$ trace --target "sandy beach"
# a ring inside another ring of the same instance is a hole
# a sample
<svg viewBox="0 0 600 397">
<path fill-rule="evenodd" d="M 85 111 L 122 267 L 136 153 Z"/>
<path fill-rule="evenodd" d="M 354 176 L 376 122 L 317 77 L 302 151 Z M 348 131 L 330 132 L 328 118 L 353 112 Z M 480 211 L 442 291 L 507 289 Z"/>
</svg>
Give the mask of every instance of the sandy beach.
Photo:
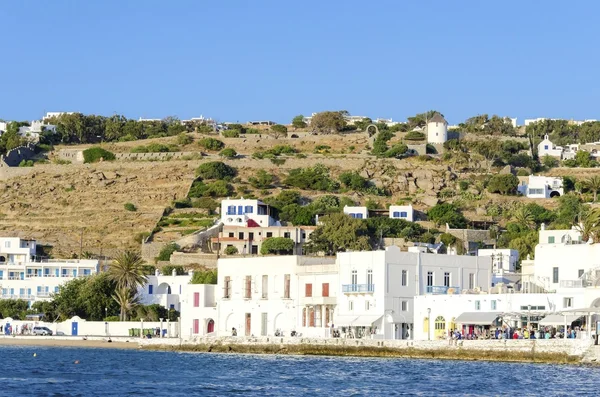
<svg viewBox="0 0 600 397">
<path fill-rule="evenodd" d="M 85 341 L 80 337 L 61 337 L 23 336 L 14 337 L 8 336 L 0 336 L 0 346 L 38 346 L 61 347 L 73 347 L 96 348 L 127 349 L 139 349 L 138 341 L 134 338 L 113 338 L 111 343 L 107 342 L 105 338 L 89 338 Z"/>
</svg>

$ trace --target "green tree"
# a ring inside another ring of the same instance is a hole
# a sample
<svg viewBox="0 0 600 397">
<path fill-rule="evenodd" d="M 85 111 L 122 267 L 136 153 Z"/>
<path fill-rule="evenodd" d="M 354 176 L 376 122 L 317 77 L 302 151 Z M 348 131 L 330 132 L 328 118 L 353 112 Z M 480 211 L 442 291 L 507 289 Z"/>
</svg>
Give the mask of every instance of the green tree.
<svg viewBox="0 0 600 397">
<path fill-rule="evenodd" d="M 289 171 L 288 177 L 284 180 L 286 185 L 307 190 L 332 191 L 336 191 L 339 187 L 338 183 L 331 179 L 329 175 L 329 169 L 320 163 L 312 167 L 293 169 Z"/>
<path fill-rule="evenodd" d="M 161 272 L 164 275 L 172 275 L 173 270 L 175 270 L 177 276 L 178 275 L 183 275 L 185 274 L 185 270 L 182 266 L 166 265 L 162 267 Z"/>
<path fill-rule="evenodd" d="M 438 226 L 448 224 L 452 228 L 464 228 L 467 224 L 467 220 L 457 207 L 453 204 L 447 203 L 441 203 L 443 204 L 438 204 L 428 210 L 427 214 L 428 218 L 432 221 Z"/>
<path fill-rule="evenodd" d="M 503 195 L 512 194 L 516 194 L 517 188 L 519 184 L 519 180 L 515 175 L 509 174 L 499 174 L 491 177 L 488 184 L 487 188 L 490 193 L 499 193 Z"/>
<path fill-rule="evenodd" d="M 221 150 L 225 145 L 223 142 L 217 139 L 208 137 L 207 138 L 203 138 L 198 141 L 198 144 L 202 147 L 208 150 L 215 151 Z"/>
<path fill-rule="evenodd" d="M 599 190 L 600 192 L 600 176 L 596 175 L 589 177 L 586 181 L 585 179 L 584 185 L 587 189 L 593 193 L 593 202 L 595 203 L 597 200 L 597 194 Z"/>
<path fill-rule="evenodd" d="M 190 279 L 190 284 L 217 284 L 218 276 L 217 269 L 204 269 L 202 270 L 195 270 L 193 274 L 191 281 Z"/>
<path fill-rule="evenodd" d="M 304 116 L 302 115 L 297 115 L 299 116 L 295 116 L 292 121 L 292 125 L 295 129 L 300 128 L 306 128 L 307 125 L 305 121 L 304 120 Z"/>
<path fill-rule="evenodd" d="M 548 155 L 545 155 L 542 159 L 542 165 L 548 168 L 554 168 L 558 166 L 559 165 L 559 161 L 555 158 Z"/>
<path fill-rule="evenodd" d="M 83 151 L 84 163 L 94 163 L 100 161 L 110 161 L 115 160 L 116 156 L 112 153 L 100 147 L 93 147 Z"/>
<path fill-rule="evenodd" d="M 317 253 L 321 252 L 327 255 L 334 255 L 335 253 L 350 250 L 358 251 L 370 249 L 367 225 L 359 219 L 354 219 L 342 213 L 335 213 L 320 218 L 321 225 L 319 225 L 311 235 L 310 241 L 306 246 L 307 252 Z"/>
<path fill-rule="evenodd" d="M 179 250 L 181 248 L 175 243 L 170 243 L 161 249 L 161 250 L 159 254 L 156 258 L 157 261 L 169 261 L 171 256 L 174 252 Z"/>
<path fill-rule="evenodd" d="M 586 151 L 582 150 L 579 150 L 575 155 L 574 159 L 578 167 L 589 168 L 594 166 L 595 162 L 592 158 L 590 153 Z"/>
<path fill-rule="evenodd" d="M 457 240 L 455 236 L 449 233 L 444 233 L 440 235 L 440 241 L 447 247 L 452 247 L 450 246 L 456 245 L 455 244 Z"/>
<path fill-rule="evenodd" d="M 261 246 L 261 250 L 260 251 L 262 255 L 276 254 L 279 255 L 288 255 L 292 253 L 294 248 L 294 242 L 292 239 L 283 237 L 271 237 L 264 240 Z"/>
<path fill-rule="evenodd" d="M 312 116 L 311 122 L 311 126 L 314 131 L 319 132 L 325 134 L 330 134 L 337 133 L 343 130 L 346 125 L 346 121 L 345 120 L 342 112 L 338 111 L 327 111 L 318 113 Z"/>
<path fill-rule="evenodd" d="M 286 126 L 279 124 L 277 124 L 270 127 L 270 132 L 269 134 L 276 138 L 276 139 L 280 137 L 286 137 L 288 131 Z"/>
<path fill-rule="evenodd" d="M 113 296 L 114 301 L 119 305 L 120 309 L 120 321 L 126 321 L 129 317 L 132 312 L 139 303 L 138 299 L 132 290 L 126 287 L 118 287 L 114 293 Z"/>
<path fill-rule="evenodd" d="M 126 288 L 135 291 L 146 282 L 147 278 L 143 273 L 142 265 L 144 263 L 139 253 L 132 251 L 125 251 L 118 254 L 109 266 L 108 272 L 110 279 L 116 283 L 119 288 Z"/>
<path fill-rule="evenodd" d="M 525 206 L 521 206 L 514 211 L 512 215 L 512 220 L 519 224 L 524 226 L 529 229 L 533 229 L 535 226 L 535 219 L 533 214 L 529 208 Z"/>
<path fill-rule="evenodd" d="M 0 299 L 0 315 L 4 318 L 10 317 L 16 319 L 25 320 L 25 316 L 28 308 L 28 303 L 26 300 L 16 299 Z"/>
<path fill-rule="evenodd" d="M 204 163 L 199 166 L 196 171 L 197 176 L 203 179 L 222 179 L 234 177 L 236 174 L 236 169 L 222 162 L 218 162 L 210 162 Z"/>
<path fill-rule="evenodd" d="M 224 251 L 225 254 L 228 255 L 234 255 L 238 254 L 238 250 L 236 247 L 232 246 L 227 246 Z"/>
<path fill-rule="evenodd" d="M 177 144 L 184 146 L 192 143 L 193 142 L 193 138 L 189 135 L 184 132 L 181 132 L 177 137 Z"/>
</svg>

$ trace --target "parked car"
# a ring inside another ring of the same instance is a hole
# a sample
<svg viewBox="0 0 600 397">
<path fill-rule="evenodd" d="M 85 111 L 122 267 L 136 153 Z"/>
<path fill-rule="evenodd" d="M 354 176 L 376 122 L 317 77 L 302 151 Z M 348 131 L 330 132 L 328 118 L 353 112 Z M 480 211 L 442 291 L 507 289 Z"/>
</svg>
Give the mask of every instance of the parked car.
<svg viewBox="0 0 600 397">
<path fill-rule="evenodd" d="M 33 328 L 33 334 L 36 335 L 42 335 L 44 336 L 49 335 L 53 335 L 53 332 L 49 328 L 40 326 L 37 326 Z"/>
</svg>

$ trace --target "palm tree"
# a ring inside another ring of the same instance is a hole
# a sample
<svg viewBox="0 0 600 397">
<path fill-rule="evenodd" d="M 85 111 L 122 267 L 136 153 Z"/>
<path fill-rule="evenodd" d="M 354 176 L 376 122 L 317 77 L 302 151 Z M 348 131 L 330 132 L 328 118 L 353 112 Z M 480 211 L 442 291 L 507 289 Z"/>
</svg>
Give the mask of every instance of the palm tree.
<svg viewBox="0 0 600 397">
<path fill-rule="evenodd" d="M 593 192 L 593 202 L 596 202 L 597 198 L 597 194 L 600 189 L 600 176 L 595 175 L 591 177 L 585 181 L 585 187 L 591 191 Z"/>
<path fill-rule="evenodd" d="M 137 252 L 130 251 L 126 251 L 119 254 L 113 261 L 109 267 L 108 271 L 110 279 L 116 283 L 118 288 L 124 288 L 134 292 L 147 281 L 147 276 L 143 274 L 142 264 L 144 263 L 141 257 Z"/>
<path fill-rule="evenodd" d="M 115 292 L 112 297 L 119 306 L 120 308 L 120 321 L 126 321 L 130 312 L 139 304 L 137 296 L 133 293 L 131 289 L 124 287 L 119 287 Z"/>
<path fill-rule="evenodd" d="M 586 215 L 580 218 L 579 222 L 576 226 L 576 228 L 582 235 L 582 240 L 588 242 L 591 238 L 594 243 L 600 242 L 600 208 L 595 208 L 587 213 Z"/>
<path fill-rule="evenodd" d="M 524 206 L 521 206 L 515 210 L 512 217 L 515 222 L 522 225 L 527 227 L 529 229 L 533 229 L 535 226 L 535 219 L 530 209 Z"/>
</svg>

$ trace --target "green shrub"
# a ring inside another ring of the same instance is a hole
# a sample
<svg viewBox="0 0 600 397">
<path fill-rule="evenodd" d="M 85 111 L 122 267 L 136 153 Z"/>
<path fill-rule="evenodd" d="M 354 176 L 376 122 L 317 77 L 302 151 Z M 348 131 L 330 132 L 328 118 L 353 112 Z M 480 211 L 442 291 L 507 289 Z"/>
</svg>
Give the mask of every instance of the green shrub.
<svg viewBox="0 0 600 397">
<path fill-rule="evenodd" d="M 425 134 L 421 132 L 417 131 L 410 131 L 412 132 L 408 132 L 404 138 L 404 139 L 414 141 L 424 140 L 425 138 Z"/>
<path fill-rule="evenodd" d="M 335 191 L 339 188 L 339 184 L 330 178 L 329 173 L 329 169 L 321 164 L 318 164 L 312 167 L 293 169 L 289 171 L 288 176 L 285 181 L 287 185 L 307 190 L 331 191 Z"/>
<path fill-rule="evenodd" d="M 455 228 L 462 228 L 466 227 L 467 222 L 465 218 L 457 207 L 454 204 L 445 203 L 441 204 L 438 204 L 431 208 L 427 213 L 428 218 L 437 225 L 442 225 L 449 224 L 450 227 Z"/>
<path fill-rule="evenodd" d="M 184 275 L 185 271 L 183 267 L 181 266 L 180 266 L 167 265 L 162 267 L 161 271 L 163 275 L 172 275 L 173 270 L 175 270 L 177 276 L 178 275 Z"/>
<path fill-rule="evenodd" d="M 120 317 L 118 316 L 107 316 L 109 317 L 105 317 L 103 321 L 108 322 L 116 322 L 120 321 Z"/>
<path fill-rule="evenodd" d="M 210 270 L 194 271 L 193 276 L 189 284 L 217 284 L 218 276 L 217 269 L 212 269 Z"/>
<path fill-rule="evenodd" d="M 228 138 L 239 138 L 241 132 L 235 129 L 231 129 L 229 130 L 222 131 L 222 133 L 223 137 Z"/>
<path fill-rule="evenodd" d="M 55 164 L 60 165 L 66 165 L 71 164 L 71 161 L 58 158 L 55 158 L 51 161 Z"/>
<path fill-rule="evenodd" d="M 193 200 L 192 207 L 195 208 L 200 208 L 208 210 L 209 214 L 211 214 L 219 207 L 219 203 L 212 199 L 207 197 L 201 197 L 194 201 Z"/>
<path fill-rule="evenodd" d="M 269 160 L 276 165 L 281 165 L 285 164 L 286 160 L 285 158 L 273 158 Z"/>
<path fill-rule="evenodd" d="M 248 180 L 252 187 L 259 189 L 266 189 L 270 187 L 273 182 L 273 176 L 262 169 L 259 169 L 256 173 L 256 177 L 250 177 Z"/>
<path fill-rule="evenodd" d="M 262 244 L 260 252 L 264 255 L 273 254 L 283 255 L 292 253 L 294 246 L 294 242 L 291 238 L 277 237 L 271 237 L 264 240 Z"/>
<path fill-rule="evenodd" d="M 93 147 L 83 151 L 84 163 L 94 163 L 102 160 L 105 161 L 111 161 L 116 159 L 114 154 L 100 147 Z"/>
<path fill-rule="evenodd" d="M 493 175 L 490 179 L 488 183 L 487 188 L 490 193 L 499 193 L 503 195 L 510 194 L 516 194 L 517 189 L 519 182 L 518 178 L 511 174 L 504 174 L 500 175 Z"/>
<path fill-rule="evenodd" d="M 125 203 L 124 206 L 125 210 L 133 212 L 137 211 L 137 207 L 132 203 L 128 202 L 129 203 Z"/>
<path fill-rule="evenodd" d="M 224 251 L 225 254 L 228 255 L 234 255 L 238 253 L 238 249 L 236 247 L 232 246 L 227 246 Z"/>
<path fill-rule="evenodd" d="M 529 170 L 530 169 L 523 168 L 519 168 L 517 171 L 517 176 L 529 176 L 531 174 Z"/>
<path fill-rule="evenodd" d="M 172 253 L 180 249 L 180 248 L 177 244 L 173 243 L 170 243 L 164 247 L 160 252 L 158 256 L 155 259 L 158 261 L 169 261 Z"/>
<path fill-rule="evenodd" d="M 188 197 L 192 198 L 209 197 L 226 197 L 231 196 L 233 192 L 233 188 L 230 184 L 223 180 L 217 180 L 210 183 L 205 183 L 202 181 L 195 181 L 192 185 L 188 194 Z"/>
<path fill-rule="evenodd" d="M 468 188 L 470 184 L 469 181 L 465 180 L 460 180 L 459 183 L 459 187 L 461 191 L 466 191 Z"/>
<path fill-rule="evenodd" d="M 208 138 L 203 138 L 198 141 L 198 144 L 208 150 L 215 151 L 221 150 L 225 145 L 222 141 L 213 138 L 207 137 Z"/>
<path fill-rule="evenodd" d="M 218 154 L 222 157 L 229 158 L 233 158 L 237 156 L 237 152 L 232 148 L 225 148 Z"/>
<path fill-rule="evenodd" d="M 190 144 L 193 142 L 193 138 L 189 135 L 185 133 L 180 133 L 177 137 L 177 144 L 182 145 L 182 146 Z"/>
<path fill-rule="evenodd" d="M 173 207 L 177 209 L 187 208 L 191 208 L 192 207 L 191 200 L 188 198 L 184 198 L 186 199 L 177 200 L 173 202 Z"/>
<path fill-rule="evenodd" d="M 236 169 L 224 163 L 220 162 L 208 162 L 203 164 L 202 164 L 197 168 L 196 173 L 197 176 L 203 179 L 218 179 L 231 178 L 236 175 Z"/>
<path fill-rule="evenodd" d="M 18 166 L 21 167 L 33 167 L 33 160 L 22 160 L 19 164 Z"/>
<path fill-rule="evenodd" d="M 134 241 L 138 243 L 141 243 L 146 240 L 146 238 L 150 236 L 150 233 L 148 232 L 139 232 L 141 233 L 137 233 L 134 238 Z"/>
</svg>

